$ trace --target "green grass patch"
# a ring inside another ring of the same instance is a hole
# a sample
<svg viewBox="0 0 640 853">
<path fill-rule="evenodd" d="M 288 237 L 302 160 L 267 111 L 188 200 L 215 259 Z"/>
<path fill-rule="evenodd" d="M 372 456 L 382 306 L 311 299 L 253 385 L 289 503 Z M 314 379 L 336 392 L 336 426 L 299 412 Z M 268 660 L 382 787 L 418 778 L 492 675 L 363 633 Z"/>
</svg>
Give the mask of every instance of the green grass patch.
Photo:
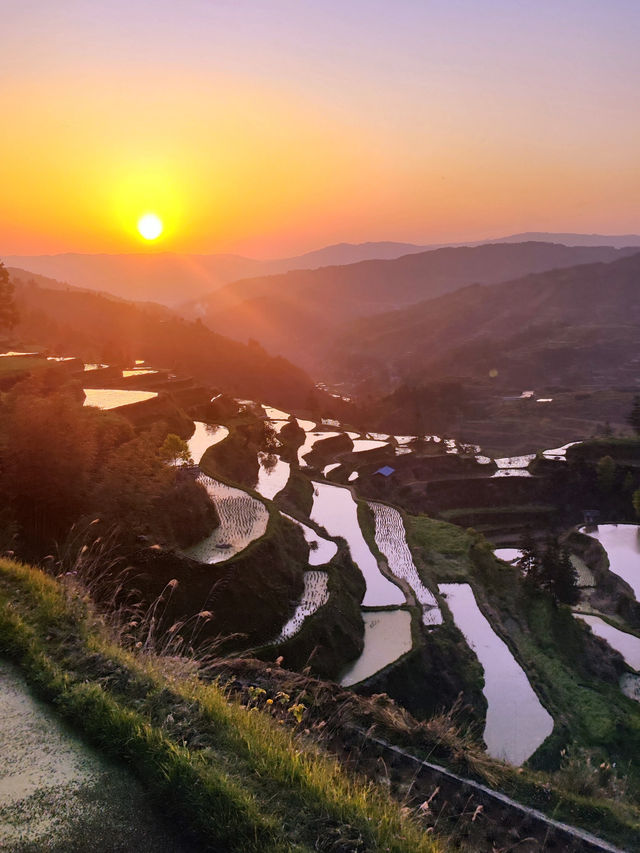
<svg viewBox="0 0 640 853">
<path fill-rule="evenodd" d="M 186 670 L 180 675 L 161 658 L 136 656 L 116 646 L 84 598 L 31 568 L 0 561 L 0 649 L 20 665 L 29 681 L 81 732 L 103 750 L 129 764 L 168 809 L 198 836 L 204 849 L 236 851 L 386 850 L 396 853 L 434 853 L 439 847 L 383 790 L 346 773 L 338 762 L 260 710 L 251 711 L 232 701 L 216 686 L 204 684 Z"/>
</svg>

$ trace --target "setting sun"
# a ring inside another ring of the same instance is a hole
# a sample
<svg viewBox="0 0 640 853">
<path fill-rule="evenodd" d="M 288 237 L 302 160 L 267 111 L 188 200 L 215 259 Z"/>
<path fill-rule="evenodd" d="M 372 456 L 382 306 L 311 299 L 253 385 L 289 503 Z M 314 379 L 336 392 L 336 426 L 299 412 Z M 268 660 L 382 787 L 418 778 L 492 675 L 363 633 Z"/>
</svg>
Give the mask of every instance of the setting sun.
<svg viewBox="0 0 640 853">
<path fill-rule="evenodd" d="M 154 214 L 144 214 L 139 220 L 137 225 L 140 235 L 145 239 L 151 241 L 157 239 L 163 231 L 163 226 L 162 222 L 158 216 Z"/>
</svg>

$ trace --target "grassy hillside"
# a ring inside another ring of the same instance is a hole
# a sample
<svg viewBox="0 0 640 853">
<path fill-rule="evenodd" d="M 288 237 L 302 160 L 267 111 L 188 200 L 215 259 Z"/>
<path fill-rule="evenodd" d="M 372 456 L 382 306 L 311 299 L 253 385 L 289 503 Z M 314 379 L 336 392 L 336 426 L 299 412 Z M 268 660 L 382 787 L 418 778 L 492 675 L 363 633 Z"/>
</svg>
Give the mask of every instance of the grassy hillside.
<svg viewBox="0 0 640 853">
<path fill-rule="evenodd" d="M 126 763 L 161 800 L 172 816 L 200 841 L 202 850 L 249 851 L 289 851 L 377 849 L 405 853 L 433 853 L 440 848 L 382 789 L 359 780 L 344 771 L 338 762 L 298 736 L 295 729 L 280 725 L 275 715 L 234 702 L 218 687 L 201 683 L 188 665 L 125 651 L 91 609 L 80 591 L 74 592 L 34 569 L 4 560 L 0 562 L 0 651 L 18 663 L 39 693 L 55 704 L 62 716 L 101 750 Z M 305 706 L 287 700 L 291 717 L 304 718 Z"/>
</svg>

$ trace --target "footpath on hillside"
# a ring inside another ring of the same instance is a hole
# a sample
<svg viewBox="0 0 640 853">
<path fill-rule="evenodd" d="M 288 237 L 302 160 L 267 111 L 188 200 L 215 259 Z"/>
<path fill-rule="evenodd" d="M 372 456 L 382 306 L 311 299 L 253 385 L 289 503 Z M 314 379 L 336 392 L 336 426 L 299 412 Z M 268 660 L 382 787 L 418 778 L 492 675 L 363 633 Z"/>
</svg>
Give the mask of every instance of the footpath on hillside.
<svg viewBox="0 0 640 853">
<path fill-rule="evenodd" d="M 18 669 L 0 660 L 0 849 L 12 853 L 74 852 L 111 853 L 134 850 L 139 853 L 192 853 L 196 849 L 177 837 L 175 829 L 167 825 L 138 781 L 125 769 L 106 760 L 80 740 L 59 720 L 51 709 L 32 695 Z"/>
</svg>

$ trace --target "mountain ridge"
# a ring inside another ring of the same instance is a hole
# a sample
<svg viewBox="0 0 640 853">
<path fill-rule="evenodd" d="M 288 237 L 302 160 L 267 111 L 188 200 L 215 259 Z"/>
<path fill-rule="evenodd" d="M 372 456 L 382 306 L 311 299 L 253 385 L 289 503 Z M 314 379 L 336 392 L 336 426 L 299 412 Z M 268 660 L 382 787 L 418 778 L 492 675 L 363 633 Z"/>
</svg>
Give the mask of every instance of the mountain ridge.
<svg viewBox="0 0 640 853">
<path fill-rule="evenodd" d="M 631 245 L 640 245 L 640 235 L 593 235 L 545 232 L 530 232 L 522 234 L 472 241 L 426 244 L 392 241 L 341 242 L 289 257 L 270 259 L 258 259 L 234 253 L 187 253 L 165 252 L 93 253 L 70 252 L 38 255 L 23 255 L 7 254 L 2 256 L 7 266 L 13 266 L 82 288 L 112 293 L 123 298 L 155 301 L 173 306 L 202 296 L 233 281 L 251 277 L 285 273 L 292 270 L 348 265 L 369 260 L 392 260 L 402 256 L 445 248 L 475 247 L 480 245 L 523 242 L 532 240 L 581 246 L 608 245 L 620 248 Z"/>
<path fill-rule="evenodd" d="M 560 244 L 531 242 L 522 244 L 485 244 L 475 247 L 448 247 L 389 260 L 365 261 L 352 265 L 293 271 L 281 275 L 239 280 L 213 293 L 205 300 L 189 303 L 182 310 L 186 317 L 200 317 L 209 327 L 241 340 L 256 339 L 270 352 L 278 352 L 297 361 L 312 371 L 324 357 L 323 351 L 341 327 L 358 317 L 386 313 L 474 283 L 489 284 L 516 279 L 525 274 L 590 262 L 613 259 L 636 252 L 637 248 L 617 249 L 610 247 L 567 247 Z"/>
</svg>

